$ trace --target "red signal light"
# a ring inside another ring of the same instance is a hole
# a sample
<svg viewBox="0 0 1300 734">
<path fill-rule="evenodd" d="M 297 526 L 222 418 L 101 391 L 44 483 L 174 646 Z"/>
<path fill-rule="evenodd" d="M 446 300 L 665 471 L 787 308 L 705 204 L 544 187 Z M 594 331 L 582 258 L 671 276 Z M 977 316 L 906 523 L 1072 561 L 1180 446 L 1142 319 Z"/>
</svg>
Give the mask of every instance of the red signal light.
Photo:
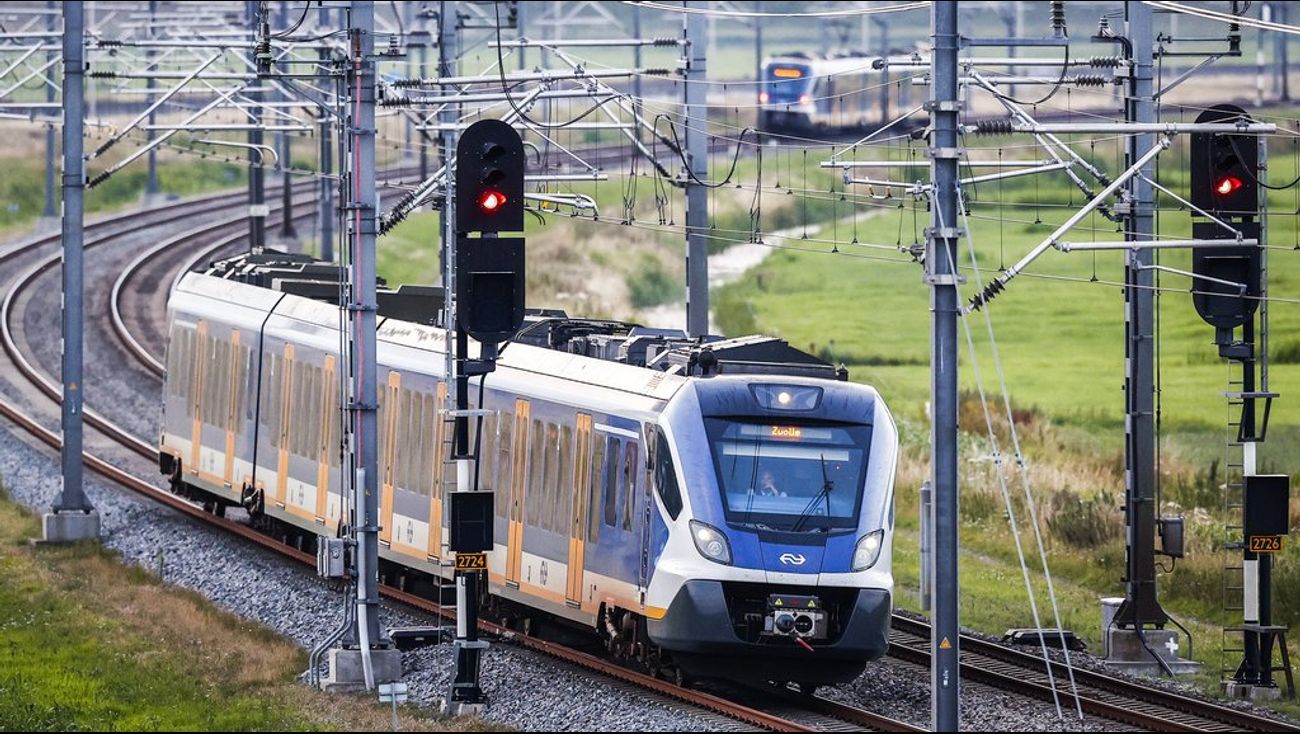
<svg viewBox="0 0 1300 734">
<path fill-rule="evenodd" d="M 478 205 L 481 211 L 487 214 L 493 214 L 500 210 L 505 204 L 507 200 L 503 194 L 494 190 L 486 190 L 478 198 Z"/>
<path fill-rule="evenodd" d="M 1239 178 L 1231 176 L 1227 176 L 1221 178 L 1216 181 L 1214 188 L 1215 193 L 1221 196 L 1227 196 L 1242 188 L 1244 184 Z"/>
</svg>

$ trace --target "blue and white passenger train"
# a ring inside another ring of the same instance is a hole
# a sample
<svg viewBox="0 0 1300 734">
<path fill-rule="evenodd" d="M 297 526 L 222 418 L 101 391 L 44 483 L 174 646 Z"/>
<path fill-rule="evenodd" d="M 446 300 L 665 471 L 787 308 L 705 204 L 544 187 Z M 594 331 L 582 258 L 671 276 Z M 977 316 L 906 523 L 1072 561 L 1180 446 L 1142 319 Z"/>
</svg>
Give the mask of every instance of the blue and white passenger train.
<svg viewBox="0 0 1300 734">
<path fill-rule="evenodd" d="M 481 489 L 495 491 L 495 548 L 489 555 L 487 603 L 514 619 L 538 612 L 599 634 L 611 650 L 693 675 L 797 682 L 804 688 L 851 679 L 886 651 L 891 609 L 893 488 L 899 441 L 890 412 L 874 388 L 846 382 L 844 373 L 775 339 L 692 340 L 679 333 L 553 315 L 534 318 L 507 348 L 484 386 L 478 476 Z M 338 309 L 330 303 L 239 280 L 237 267 L 218 263 L 209 274 L 187 273 L 172 291 L 160 467 L 178 491 L 203 500 L 215 511 L 242 504 L 254 518 L 308 538 L 337 532 L 344 506 L 340 493 Z M 438 414 L 446 394 L 443 329 L 382 313 L 378 334 L 381 555 L 389 578 L 449 576 L 445 500 L 456 473 L 445 468 L 452 432 Z"/>
</svg>

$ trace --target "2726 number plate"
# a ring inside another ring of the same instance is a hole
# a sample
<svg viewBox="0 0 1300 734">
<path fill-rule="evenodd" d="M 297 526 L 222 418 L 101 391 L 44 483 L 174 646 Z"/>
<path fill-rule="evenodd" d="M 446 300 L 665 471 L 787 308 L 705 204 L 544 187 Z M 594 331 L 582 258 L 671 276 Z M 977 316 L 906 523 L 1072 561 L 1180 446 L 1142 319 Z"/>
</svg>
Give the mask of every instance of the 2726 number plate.
<svg viewBox="0 0 1300 734">
<path fill-rule="evenodd" d="M 1277 553 L 1281 552 L 1283 543 L 1283 536 L 1277 535 L 1271 536 L 1249 536 L 1248 551 L 1254 553 Z"/>
</svg>

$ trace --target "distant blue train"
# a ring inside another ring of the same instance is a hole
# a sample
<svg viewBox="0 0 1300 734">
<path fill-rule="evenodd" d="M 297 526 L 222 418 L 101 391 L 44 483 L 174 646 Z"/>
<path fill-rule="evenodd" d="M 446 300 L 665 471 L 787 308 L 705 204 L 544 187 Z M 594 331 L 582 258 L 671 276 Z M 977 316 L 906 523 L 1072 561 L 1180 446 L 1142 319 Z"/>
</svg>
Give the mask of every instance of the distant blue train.
<svg viewBox="0 0 1300 734">
<path fill-rule="evenodd" d="M 875 389 L 845 381 L 843 372 L 775 339 L 690 340 L 680 333 L 551 315 L 533 317 L 485 380 L 478 473 L 481 488 L 495 491 L 496 545 L 490 556 L 486 605 L 516 619 L 538 610 L 599 634 L 611 650 L 655 668 L 671 668 L 685 674 L 796 682 L 806 689 L 851 679 L 886 651 L 891 612 L 893 493 L 899 439 L 890 412 Z M 160 466 L 177 491 L 206 501 L 214 511 L 241 504 L 259 521 L 297 530 L 304 537 L 335 533 L 346 511 L 340 483 L 338 309 L 330 303 L 246 282 L 231 274 L 248 270 L 229 263 L 181 278 L 172 294 Z M 379 327 L 381 555 L 390 577 L 449 577 L 445 499 L 456 478 L 444 470 L 450 447 L 448 424 L 438 416 L 447 391 L 443 375 L 445 331 L 382 313 Z"/>
</svg>

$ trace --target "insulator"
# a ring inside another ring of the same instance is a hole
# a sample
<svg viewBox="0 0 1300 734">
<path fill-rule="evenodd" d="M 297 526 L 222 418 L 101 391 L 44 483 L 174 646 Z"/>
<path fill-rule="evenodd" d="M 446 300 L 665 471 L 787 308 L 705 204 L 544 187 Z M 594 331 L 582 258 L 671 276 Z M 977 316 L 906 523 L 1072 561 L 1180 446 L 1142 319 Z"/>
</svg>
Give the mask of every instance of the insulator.
<svg viewBox="0 0 1300 734">
<path fill-rule="evenodd" d="M 667 68 L 648 68 L 643 71 L 643 74 L 649 76 L 666 76 L 670 75 L 674 72 Z"/>
<path fill-rule="evenodd" d="M 415 78 L 410 78 L 406 79 L 398 79 L 390 82 L 390 86 L 394 88 L 412 88 L 420 86 L 422 84 L 422 80 Z"/>
<path fill-rule="evenodd" d="M 1000 279 L 994 279 L 988 283 L 982 291 L 971 298 L 969 303 L 971 311 L 977 311 L 990 301 L 1005 288 L 1005 283 Z"/>
<path fill-rule="evenodd" d="M 1052 0 L 1050 5 L 1051 9 L 1051 23 L 1054 34 L 1058 38 L 1068 35 L 1066 31 L 1066 20 L 1064 4 L 1062 0 Z"/>
<path fill-rule="evenodd" d="M 1013 133 L 1013 121 L 1009 119 L 987 120 L 981 120 L 976 123 L 975 135 L 1003 135 Z"/>
<path fill-rule="evenodd" d="M 111 79 L 116 78 L 117 74 L 113 71 L 91 71 L 86 75 L 90 78 L 97 79 Z"/>
<path fill-rule="evenodd" d="M 676 46 L 678 42 L 677 37 L 661 37 L 653 39 L 653 45 L 657 47 L 663 47 Z"/>
<path fill-rule="evenodd" d="M 1110 82 L 1110 78 L 1102 75 L 1092 75 L 1082 74 L 1074 76 L 1073 84 L 1080 87 L 1100 87 L 1105 86 Z"/>
<path fill-rule="evenodd" d="M 1123 61 L 1122 57 L 1118 56 L 1093 56 L 1088 59 L 1089 66 L 1096 68 L 1116 68 L 1120 66 Z"/>
</svg>

